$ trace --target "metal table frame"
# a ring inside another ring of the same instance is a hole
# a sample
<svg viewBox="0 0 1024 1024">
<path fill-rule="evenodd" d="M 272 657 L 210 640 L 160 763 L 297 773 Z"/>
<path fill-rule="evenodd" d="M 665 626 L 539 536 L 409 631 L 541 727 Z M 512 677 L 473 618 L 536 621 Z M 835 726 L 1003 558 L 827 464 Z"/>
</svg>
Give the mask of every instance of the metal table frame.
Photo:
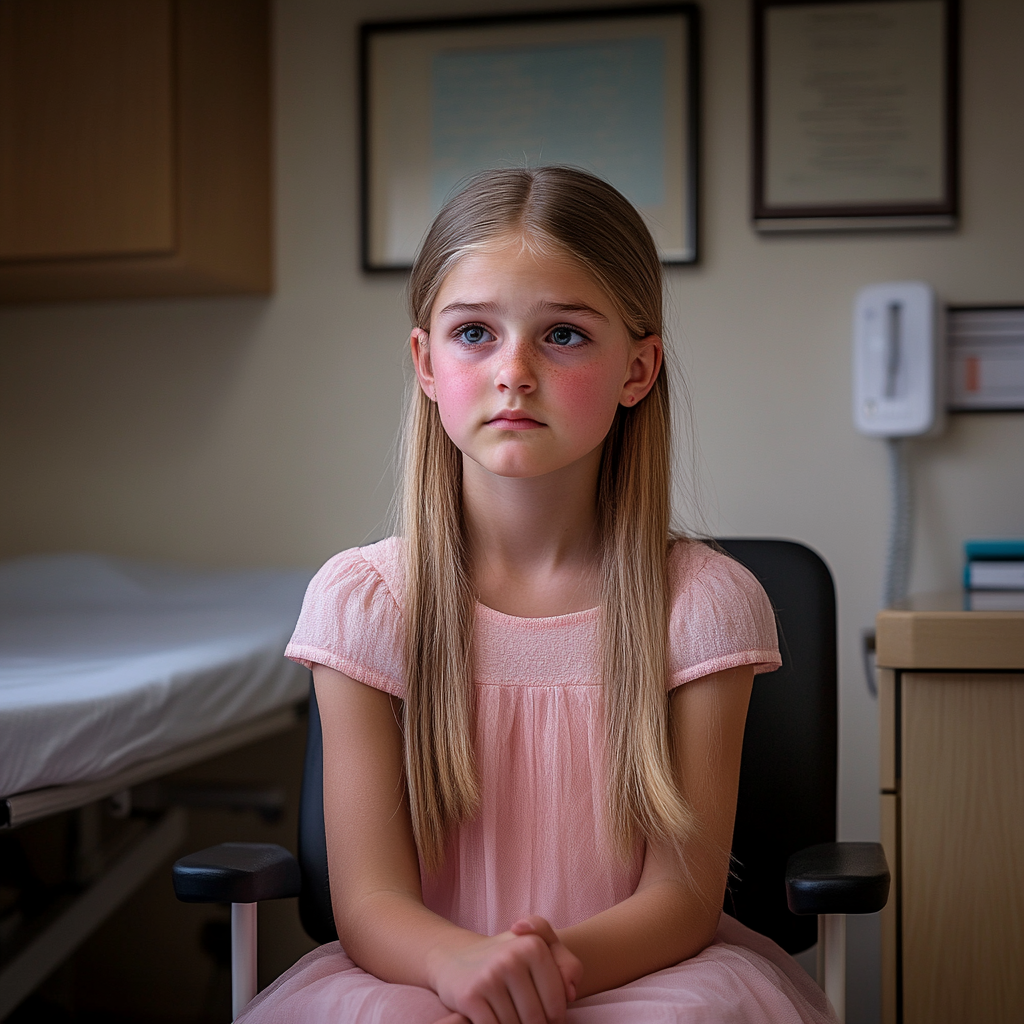
<svg viewBox="0 0 1024 1024">
<path fill-rule="evenodd" d="M 9 1014 L 157 869 L 185 840 L 187 813 L 180 807 L 171 807 L 145 828 L 141 835 L 59 913 L 46 927 L 0 969 L 0 1020 Z M 12 829 L 54 814 L 86 807 L 109 798 L 128 809 L 131 788 L 283 731 L 297 724 L 301 702 L 275 711 L 117 772 L 103 779 L 42 788 L 12 795 L 0 800 L 0 829 Z"/>
</svg>

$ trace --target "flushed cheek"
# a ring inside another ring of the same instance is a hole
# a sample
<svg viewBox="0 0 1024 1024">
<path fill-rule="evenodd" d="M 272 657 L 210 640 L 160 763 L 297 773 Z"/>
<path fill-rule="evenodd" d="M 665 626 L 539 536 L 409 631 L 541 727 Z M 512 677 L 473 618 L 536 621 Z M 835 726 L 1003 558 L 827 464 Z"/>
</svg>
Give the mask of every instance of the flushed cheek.
<svg viewBox="0 0 1024 1024">
<path fill-rule="evenodd" d="M 436 394 L 441 421 L 451 437 L 473 426 L 480 415 L 481 383 L 478 375 L 456 365 L 452 367 L 444 367 L 444 373 L 437 376 Z"/>
<path fill-rule="evenodd" d="M 550 381 L 550 392 L 566 423 L 580 435 L 580 442 L 595 445 L 602 440 L 610 427 L 617 408 L 622 385 L 606 369 L 598 367 L 560 374 Z"/>
</svg>

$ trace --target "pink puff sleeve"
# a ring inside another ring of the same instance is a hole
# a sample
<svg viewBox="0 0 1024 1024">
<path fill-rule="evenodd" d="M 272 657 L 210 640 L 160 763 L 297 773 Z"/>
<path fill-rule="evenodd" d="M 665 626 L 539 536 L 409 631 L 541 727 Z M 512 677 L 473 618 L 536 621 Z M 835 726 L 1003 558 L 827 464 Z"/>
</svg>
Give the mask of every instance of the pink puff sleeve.
<svg viewBox="0 0 1024 1024">
<path fill-rule="evenodd" d="M 341 672 L 356 680 L 399 697 L 404 695 L 402 639 L 403 631 L 401 612 L 392 590 L 373 557 L 375 545 L 369 548 L 353 548 L 334 556 L 322 567 L 309 584 L 294 632 L 285 652 L 287 657 L 308 667 L 321 664 Z"/>
<path fill-rule="evenodd" d="M 671 601 L 669 636 L 669 688 L 721 671 L 751 664 L 756 673 L 773 671 L 781 666 L 775 617 L 767 596 L 755 577 L 739 563 L 699 542 L 681 541 L 674 545 L 668 564 Z"/>
</svg>

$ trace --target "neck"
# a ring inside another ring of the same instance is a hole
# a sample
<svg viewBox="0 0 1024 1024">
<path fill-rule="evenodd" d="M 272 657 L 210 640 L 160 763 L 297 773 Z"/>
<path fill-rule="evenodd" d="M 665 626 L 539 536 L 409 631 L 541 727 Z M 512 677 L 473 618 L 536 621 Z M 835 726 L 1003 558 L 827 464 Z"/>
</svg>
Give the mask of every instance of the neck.
<svg viewBox="0 0 1024 1024">
<path fill-rule="evenodd" d="M 598 528 L 596 498 L 601 448 L 556 473 L 530 478 L 498 477 L 464 456 L 463 475 L 463 507 L 474 583 L 481 603 L 508 614 L 531 617 L 563 614 L 593 607 L 599 603 L 601 546 Z"/>
</svg>

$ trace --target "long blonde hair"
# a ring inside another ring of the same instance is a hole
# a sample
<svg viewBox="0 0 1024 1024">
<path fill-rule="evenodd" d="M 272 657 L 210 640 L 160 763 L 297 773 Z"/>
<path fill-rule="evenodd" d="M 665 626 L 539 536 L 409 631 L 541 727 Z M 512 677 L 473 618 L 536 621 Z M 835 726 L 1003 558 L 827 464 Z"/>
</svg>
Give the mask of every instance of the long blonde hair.
<svg viewBox="0 0 1024 1024">
<path fill-rule="evenodd" d="M 663 370 L 648 395 L 634 407 L 619 407 L 604 445 L 596 499 L 603 547 L 601 626 L 606 745 L 607 822 L 614 848 L 625 859 L 641 839 L 666 841 L 677 846 L 695 829 L 693 815 L 683 801 L 673 772 L 666 683 L 668 598 L 665 562 L 670 542 L 670 424 L 668 383 Z M 405 749 L 407 780 L 416 843 L 428 868 L 439 867 L 451 829 L 474 814 L 480 799 L 474 756 L 474 701 L 472 645 L 475 602 L 462 515 L 462 455 L 443 429 L 436 405 L 415 387 L 409 407 L 404 438 L 403 532 L 407 540 Z M 577 263 L 606 291 L 634 339 L 662 333 L 662 270 L 651 236 L 636 210 L 612 186 L 580 170 L 555 166 L 529 170 L 497 170 L 480 173 L 439 213 L 422 245 L 409 282 L 413 324 L 428 331 L 432 305 L 445 276 L 463 256 L 500 235 L 517 232 L 530 244 L 555 250 Z"/>
</svg>

